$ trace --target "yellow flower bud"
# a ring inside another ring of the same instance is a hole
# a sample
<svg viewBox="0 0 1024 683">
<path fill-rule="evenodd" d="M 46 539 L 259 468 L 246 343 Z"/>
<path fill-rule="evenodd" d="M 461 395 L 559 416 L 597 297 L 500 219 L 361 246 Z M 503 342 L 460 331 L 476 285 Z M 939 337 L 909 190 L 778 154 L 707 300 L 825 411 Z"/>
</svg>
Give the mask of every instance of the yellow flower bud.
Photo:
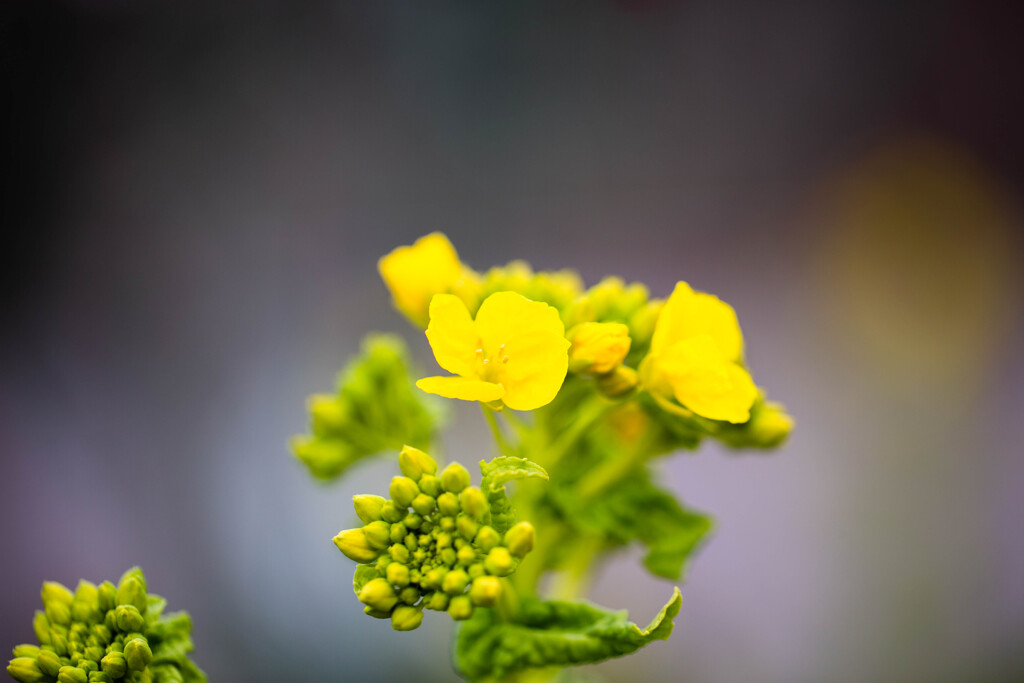
<svg viewBox="0 0 1024 683">
<path fill-rule="evenodd" d="M 441 482 L 445 490 L 454 494 L 458 494 L 469 485 L 471 480 L 469 472 L 460 463 L 451 463 L 441 472 Z"/>
<path fill-rule="evenodd" d="M 374 495 L 355 495 L 353 498 L 353 505 L 356 513 L 360 520 L 366 523 L 377 521 L 382 519 L 381 515 L 382 509 L 386 501 L 383 497 Z"/>
<path fill-rule="evenodd" d="M 423 618 L 423 614 L 421 610 L 408 605 L 400 605 L 394 609 L 391 615 L 392 624 L 392 628 L 397 631 L 410 631 L 416 629 L 421 625 Z"/>
<path fill-rule="evenodd" d="M 417 482 L 425 474 L 434 475 L 437 470 L 437 463 L 426 453 L 409 445 L 405 445 L 399 455 L 399 465 L 402 473 Z"/>
<path fill-rule="evenodd" d="M 508 530 L 504 537 L 504 542 L 510 553 L 520 558 L 522 558 L 533 549 L 535 538 L 535 530 L 532 524 L 526 520 L 518 523 Z"/>
<path fill-rule="evenodd" d="M 497 576 L 506 576 L 513 571 L 514 561 L 508 549 L 503 547 L 494 547 L 488 554 L 485 560 L 484 565 L 488 573 Z"/>
<path fill-rule="evenodd" d="M 473 605 L 468 595 L 461 595 L 451 598 L 448 610 L 449 615 L 455 620 L 465 620 L 472 617 L 474 610 Z"/>
<path fill-rule="evenodd" d="M 364 604 L 378 611 L 387 612 L 391 610 L 398 602 L 398 597 L 392 587 L 385 578 L 376 578 L 366 583 L 359 592 L 358 599 Z"/>
<path fill-rule="evenodd" d="M 623 398 L 630 394 L 639 385 L 638 374 L 633 368 L 620 365 L 611 372 L 598 376 L 596 380 L 596 385 L 599 391 L 606 396 L 613 399 Z"/>
<path fill-rule="evenodd" d="M 370 545 L 362 528 L 341 531 L 333 540 L 338 549 L 350 559 L 359 563 L 368 563 L 377 559 L 379 552 Z"/>
<path fill-rule="evenodd" d="M 484 552 L 488 552 L 500 543 L 501 539 L 497 532 L 490 526 L 485 526 L 480 528 L 474 540 L 477 546 Z"/>
<path fill-rule="evenodd" d="M 494 576 L 482 576 L 473 580 L 468 594 L 471 600 L 475 605 L 487 607 L 494 606 L 498 601 L 502 592 L 501 580 Z"/>
<path fill-rule="evenodd" d="M 408 477 L 394 477 L 389 488 L 389 493 L 393 501 L 400 507 L 408 507 L 420 492 L 418 487 L 414 481 Z"/>
<path fill-rule="evenodd" d="M 570 362 L 575 371 L 602 374 L 610 372 L 622 363 L 630 348 L 629 327 L 620 323 L 599 323 L 587 322 L 576 327 L 570 351 Z"/>
<path fill-rule="evenodd" d="M 463 510 L 469 516 L 478 521 L 482 521 L 489 508 L 485 497 L 481 491 L 474 487 L 464 489 L 460 495 L 460 503 Z"/>
<path fill-rule="evenodd" d="M 391 540 L 390 535 L 390 525 L 382 521 L 376 521 L 368 524 L 363 527 L 364 536 L 369 546 L 378 551 L 386 549 L 390 544 Z"/>
</svg>

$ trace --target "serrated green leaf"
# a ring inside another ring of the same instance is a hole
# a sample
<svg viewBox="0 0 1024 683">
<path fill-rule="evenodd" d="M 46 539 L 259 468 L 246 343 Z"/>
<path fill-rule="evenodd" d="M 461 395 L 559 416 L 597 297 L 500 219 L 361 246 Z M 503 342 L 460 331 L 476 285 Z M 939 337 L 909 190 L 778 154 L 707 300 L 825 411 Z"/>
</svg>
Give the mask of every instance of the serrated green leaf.
<svg viewBox="0 0 1024 683">
<path fill-rule="evenodd" d="M 647 471 L 637 471 L 595 498 L 580 498 L 576 486 L 565 486 L 551 490 L 549 498 L 560 511 L 565 521 L 581 533 L 603 537 L 610 545 L 622 545 L 637 541 L 648 548 L 643 562 L 650 572 L 658 576 L 674 580 L 681 580 L 686 562 L 714 527 L 710 517 L 682 506 L 672 494 L 654 486 Z"/>
<path fill-rule="evenodd" d="M 406 444 L 429 450 L 440 423 L 440 405 L 415 388 L 409 369 L 408 355 L 402 339 L 389 335 L 369 335 L 363 342 L 361 354 L 353 358 L 340 376 L 335 394 L 310 397 L 311 435 L 294 437 L 290 445 L 294 455 L 307 466 L 314 477 L 327 480 L 340 476 L 348 467 L 365 458 L 389 451 L 398 451 Z"/>
<path fill-rule="evenodd" d="M 456 666 L 462 674 L 472 681 L 488 678 L 500 678 L 510 673 L 529 668 L 589 664 L 632 653 L 653 641 L 667 639 L 671 634 L 681 603 L 681 594 L 675 588 L 672 597 L 645 629 L 627 620 L 626 611 L 611 611 L 583 602 L 543 601 L 528 598 L 521 602 L 519 612 L 513 620 L 503 622 L 490 610 L 478 610 L 474 617 L 460 626 L 455 651 Z"/>
</svg>

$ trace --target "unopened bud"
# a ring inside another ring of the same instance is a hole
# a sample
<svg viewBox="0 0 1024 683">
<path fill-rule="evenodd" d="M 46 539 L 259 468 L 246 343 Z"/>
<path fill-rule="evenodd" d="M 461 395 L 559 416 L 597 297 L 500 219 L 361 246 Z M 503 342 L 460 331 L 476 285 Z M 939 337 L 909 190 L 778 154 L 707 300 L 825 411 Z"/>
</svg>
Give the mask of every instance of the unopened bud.
<svg viewBox="0 0 1024 683">
<path fill-rule="evenodd" d="M 118 605 L 130 604 L 136 607 L 140 613 L 145 614 L 147 603 L 145 584 L 134 576 L 129 576 L 119 584 L 116 599 Z"/>
<path fill-rule="evenodd" d="M 473 541 L 479 549 L 486 553 L 499 544 L 501 539 L 498 533 L 491 526 L 484 526 L 479 529 Z"/>
<path fill-rule="evenodd" d="M 125 643 L 123 654 L 129 669 L 136 671 L 140 671 L 146 668 L 152 658 L 152 651 L 146 639 L 141 637 L 136 637 Z"/>
<path fill-rule="evenodd" d="M 362 528 L 356 529 L 345 530 L 336 535 L 333 540 L 338 549 L 350 559 L 358 563 L 370 563 L 378 557 L 379 553 L 376 549 L 372 548 L 367 540 Z"/>
<path fill-rule="evenodd" d="M 462 491 L 460 495 L 460 503 L 463 511 L 468 515 L 478 521 L 482 521 L 488 511 L 488 505 L 484 494 L 478 489 L 473 486 Z"/>
<path fill-rule="evenodd" d="M 470 580 L 466 572 L 460 569 L 449 572 L 445 577 L 442 584 L 442 590 L 449 595 L 457 595 L 463 593 Z"/>
<path fill-rule="evenodd" d="M 423 618 L 423 614 L 421 610 L 408 605 L 400 605 L 394 609 L 391 615 L 392 624 L 392 628 L 397 631 L 410 631 L 416 629 L 421 625 Z"/>
<path fill-rule="evenodd" d="M 377 619 L 390 619 L 390 611 L 384 611 L 378 610 L 368 606 L 365 606 L 363 612 L 367 615 Z"/>
<path fill-rule="evenodd" d="M 535 536 L 535 530 L 532 524 L 526 521 L 523 521 L 516 524 L 505 533 L 504 542 L 510 553 L 520 558 L 522 558 L 532 550 L 534 546 Z"/>
<path fill-rule="evenodd" d="M 55 601 L 46 602 L 44 606 L 46 615 L 50 623 L 66 626 L 71 623 L 71 618 L 70 603 L 66 603 Z"/>
<path fill-rule="evenodd" d="M 496 605 L 502 593 L 502 585 L 500 579 L 494 576 L 482 576 L 474 579 L 469 591 L 469 597 L 474 604 L 479 606 L 490 607 Z"/>
<path fill-rule="evenodd" d="M 368 524 L 362 528 L 367 542 L 370 546 L 376 550 L 383 550 L 387 548 L 390 543 L 390 525 L 382 521 L 376 521 Z"/>
<path fill-rule="evenodd" d="M 38 642 L 42 645 L 46 645 L 50 643 L 49 633 L 50 629 L 50 624 L 43 611 L 36 611 L 33 620 L 33 628 Z"/>
<path fill-rule="evenodd" d="M 178 669 L 174 667 L 168 667 L 162 670 L 169 673 L 161 678 L 160 683 L 185 683 Z M 108 675 L 101 671 L 90 671 L 88 678 L 88 683 L 113 683 L 113 679 Z"/>
<path fill-rule="evenodd" d="M 92 636 L 96 638 L 97 642 L 102 645 L 108 645 L 112 638 L 112 635 L 109 629 L 103 624 L 94 624 L 90 629 Z"/>
<path fill-rule="evenodd" d="M 410 580 L 410 572 L 406 565 L 395 562 L 388 565 L 385 572 L 388 582 L 399 588 L 407 586 Z"/>
<path fill-rule="evenodd" d="M 47 680 L 47 676 L 42 672 L 37 664 L 36 659 L 29 657 L 16 657 L 10 661 L 7 670 L 8 674 L 16 680 L 22 683 L 40 683 Z"/>
<path fill-rule="evenodd" d="M 781 444 L 788 436 L 794 425 L 793 419 L 786 414 L 783 405 L 769 401 L 753 414 L 749 429 L 757 446 L 767 448 L 773 448 Z"/>
<path fill-rule="evenodd" d="M 58 683 L 88 683 L 88 675 L 86 671 L 78 667 L 64 666 L 59 669 L 57 679 Z"/>
<path fill-rule="evenodd" d="M 421 516 L 417 513 L 413 512 L 408 514 L 403 518 L 402 522 L 408 529 L 417 530 L 421 527 L 423 520 Z"/>
<path fill-rule="evenodd" d="M 635 370 L 627 366 L 620 365 L 611 372 L 598 376 L 595 383 L 598 390 L 607 397 L 615 399 L 625 397 L 635 390 L 639 383 L 638 375 Z"/>
<path fill-rule="evenodd" d="M 484 566 L 488 573 L 497 576 L 506 576 L 513 571 L 514 562 L 507 548 L 501 547 L 494 547 L 488 554 L 484 562 Z"/>
<path fill-rule="evenodd" d="M 405 510 L 399 510 L 392 501 L 388 501 L 382 506 L 381 513 L 381 517 L 385 522 L 394 523 L 401 521 L 405 514 Z"/>
<path fill-rule="evenodd" d="M 333 431 L 345 426 L 345 412 L 340 402 L 335 396 L 323 394 L 311 395 L 307 403 L 312 425 L 312 431 L 316 434 Z"/>
<path fill-rule="evenodd" d="M 470 599 L 467 595 L 461 595 L 451 598 L 448 608 L 449 615 L 455 620 L 465 620 L 471 618 L 474 611 L 473 605 Z"/>
<path fill-rule="evenodd" d="M 409 549 L 402 545 L 396 543 L 389 548 L 389 554 L 392 560 L 399 563 L 404 563 L 408 562 L 410 555 Z"/>
<path fill-rule="evenodd" d="M 436 507 L 436 502 L 434 498 L 427 495 L 428 494 L 421 493 L 412 501 L 411 505 L 414 510 L 421 515 L 429 515 Z"/>
<path fill-rule="evenodd" d="M 52 677 L 56 677 L 62 665 L 59 657 L 56 653 L 46 650 L 41 650 L 36 658 L 36 662 L 41 671 L 48 676 Z"/>
<path fill-rule="evenodd" d="M 432 475 L 436 473 L 437 469 L 437 463 L 428 455 L 422 451 L 413 447 L 405 445 L 399 455 L 399 466 L 402 472 L 405 476 L 417 481 L 425 474 Z"/>
<path fill-rule="evenodd" d="M 104 648 L 96 646 L 90 646 L 85 648 L 84 654 L 86 658 L 94 662 L 97 662 L 104 656 L 105 652 Z"/>
<path fill-rule="evenodd" d="M 456 495 L 448 491 L 437 496 L 436 500 L 439 511 L 447 517 L 452 517 L 458 514 L 460 509 L 458 499 Z"/>
<path fill-rule="evenodd" d="M 447 574 L 447 570 L 439 568 L 434 568 L 427 572 L 421 582 L 424 587 L 438 590 L 441 589 L 445 578 Z"/>
<path fill-rule="evenodd" d="M 399 591 L 399 597 L 400 601 L 408 605 L 413 605 L 418 602 L 421 596 L 421 592 L 415 586 L 408 586 Z"/>
<path fill-rule="evenodd" d="M 398 507 L 408 508 L 411 503 L 420 492 L 414 480 L 408 477 L 394 477 L 389 488 L 389 493 L 392 499 Z"/>
<path fill-rule="evenodd" d="M 620 323 L 600 323 L 588 322 L 577 326 L 572 338 L 572 345 L 569 352 L 570 366 L 575 372 L 584 372 L 599 375 L 609 372 L 622 363 L 630 347 L 629 327 Z"/>
<path fill-rule="evenodd" d="M 356 513 L 360 520 L 365 523 L 375 522 L 381 520 L 381 514 L 383 506 L 387 501 L 382 496 L 368 495 L 355 495 L 353 498 L 353 505 Z"/>
<path fill-rule="evenodd" d="M 369 606 L 374 609 L 386 612 L 391 610 L 398 603 L 398 598 L 394 590 L 387 580 L 381 578 L 377 578 L 366 583 L 360 591 L 357 598 L 364 604 Z"/>
<path fill-rule="evenodd" d="M 476 562 L 468 567 L 467 573 L 470 579 L 475 579 L 479 577 L 484 576 L 486 572 L 483 562 Z"/>
<path fill-rule="evenodd" d="M 18 658 L 25 657 L 34 658 L 38 656 L 40 649 L 38 646 L 29 644 L 22 644 L 14 647 L 12 653 L 14 658 Z"/>
<path fill-rule="evenodd" d="M 75 622 L 86 623 L 94 623 L 99 621 L 101 617 L 100 613 L 92 604 L 76 598 L 71 605 L 71 614 L 72 618 Z"/>
<path fill-rule="evenodd" d="M 98 587 L 94 584 L 88 581 L 80 580 L 76 588 L 74 595 L 75 599 L 98 607 Z"/>
<path fill-rule="evenodd" d="M 52 602 L 62 603 L 70 607 L 74 597 L 68 588 L 57 582 L 47 581 L 42 584 L 41 595 L 42 601 L 45 605 Z"/>
<path fill-rule="evenodd" d="M 431 474 L 424 474 L 417 483 L 423 493 L 435 498 L 444 492 L 440 479 L 438 477 Z"/>
<path fill-rule="evenodd" d="M 116 594 L 117 590 L 113 583 L 106 581 L 98 587 L 98 608 L 102 614 L 116 606 Z"/>
<path fill-rule="evenodd" d="M 459 493 L 469 485 L 471 480 L 469 473 L 460 463 L 450 463 L 442 472 L 440 476 L 443 488 L 447 491 L 453 493 Z"/>
<path fill-rule="evenodd" d="M 145 625 L 145 619 L 137 609 L 132 605 L 120 605 L 115 612 L 115 618 L 117 626 L 120 631 L 127 632 L 141 631 Z"/>
<path fill-rule="evenodd" d="M 443 564 L 449 567 L 453 566 L 456 562 L 457 558 L 456 552 L 453 548 L 449 547 L 444 549 L 440 552 L 440 558 Z"/>
</svg>

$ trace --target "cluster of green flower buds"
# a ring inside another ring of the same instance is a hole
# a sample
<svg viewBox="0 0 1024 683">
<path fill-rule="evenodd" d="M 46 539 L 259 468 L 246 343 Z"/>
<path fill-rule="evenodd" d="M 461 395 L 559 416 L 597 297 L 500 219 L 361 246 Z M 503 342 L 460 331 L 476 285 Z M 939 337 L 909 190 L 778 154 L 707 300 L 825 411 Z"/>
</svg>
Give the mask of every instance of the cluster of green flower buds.
<svg viewBox="0 0 1024 683">
<path fill-rule="evenodd" d="M 583 284 L 579 274 L 570 269 L 535 272 L 527 262 L 517 260 L 502 266 L 493 267 L 483 274 L 476 300 L 477 305 L 493 293 L 504 291 L 514 291 L 533 301 L 539 301 L 547 303 L 560 311 L 566 310 L 583 290 Z M 475 307 L 467 304 L 475 312 Z"/>
<path fill-rule="evenodd" d="M 82 580 L 73 593 L 59 582 L 44 582 L 41 594 L 44 610 L 36 612 L 33 626 L 39 645 L 18 645 L 6 670 L 14 679 L 23 683 L 114 683 L 198 683 L 206 681 L 206 676 L 185 656 L 191 649 L 191 621 L 186 613 L 162 615 L 166 602 L 162 597 L 147 593 L 144 573 L 137 567 L 127 571 L 116 586 L 108 581 L 98 585 Z"/>
<path fill-rule="evenodd" d="M 454 462 L 437 475 L 437 463 L 423 451 L 406 446 L 398 458 L 403 476 L 395 477 L 390 486 L 390 501 L 380 496 L 355 495 L 353 507 L 365 526 L 340 532 L 333 541 L 349 559 L 364 565 L 356 569 L 354 587 L 367 615 L 391 619 L 394 630 L 413 630 L 422 623 L 424 609 L 446 611 L 454 620 L 470 619 L 476 607 L 493 607 L 503 595 L 503 579 L 514 571 L 518 563 L 534 546 L 534 527 L 528 522 L 519 522 L 501 533 L 492 526 L 491 504 L 482 489 L 473 487 L 467 469 Z"/>
</svg>

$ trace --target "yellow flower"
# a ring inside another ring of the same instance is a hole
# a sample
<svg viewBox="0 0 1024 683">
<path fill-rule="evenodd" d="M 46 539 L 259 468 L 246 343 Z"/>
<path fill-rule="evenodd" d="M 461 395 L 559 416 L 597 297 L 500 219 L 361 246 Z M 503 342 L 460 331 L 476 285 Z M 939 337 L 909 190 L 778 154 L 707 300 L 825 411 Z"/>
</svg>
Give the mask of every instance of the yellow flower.
<svg viewBox="0 0 1024 683">
<path fill-rule="evenodd" d="M 749 420 L 751 407 L 757 396 L 757 390 L 750 376 L 742 366 L 743 339 L 735 313 L 731 307 L 712 295 L 694 292 L 686 282 L 679 282 L 659 315 L 653 335 L 649 354 L 641 365 L 641 373 L 646 388 L 657 398 L 673 397 L 692 412 L 710 419 L 739 423 Z"/>
<path fill-rule="evenodd" d="M 586 372 L 597 374 L 608 373 L 621 364 L 629 350 L 631 343 L 628 326 L 620 323 L 600 323 L 588 322 L 577 326 L 573 335 L 570 357 L 574 367 Z"/>
<path fill-rule="evenodd" d="M 450 398 L 488 402 L 500 401 L 515 410 L 532 410 L 547 404 L 556 396 L 567 372 L 569 343 L 564 337 L 564 327 L 556 310 L 547 304 L 531 301 L 513 292 L 498 292 L 488 296 L 481 305 L 474 321 L 462 300 L 451 294 L 437 294 L 431 300 L 426 335 L 439 365 L 457 377 L 430 377 L 419 380 L 416 385 L 424 391 Z"/>
<path fill-rule="evenodd" d="M 428 319 L 428 309 L 432 296 L 438 293 L 464 289 L 477 278 L 477 274 L 460 262 L 457 252 L 443 233 L 435 232 L 418 239 L 413 245 L 399 247 L 380 259 L 377 266 L 380 274 L 391 293 L 396 307 L 416 324 L 426 326 Z"/>
</svg>

